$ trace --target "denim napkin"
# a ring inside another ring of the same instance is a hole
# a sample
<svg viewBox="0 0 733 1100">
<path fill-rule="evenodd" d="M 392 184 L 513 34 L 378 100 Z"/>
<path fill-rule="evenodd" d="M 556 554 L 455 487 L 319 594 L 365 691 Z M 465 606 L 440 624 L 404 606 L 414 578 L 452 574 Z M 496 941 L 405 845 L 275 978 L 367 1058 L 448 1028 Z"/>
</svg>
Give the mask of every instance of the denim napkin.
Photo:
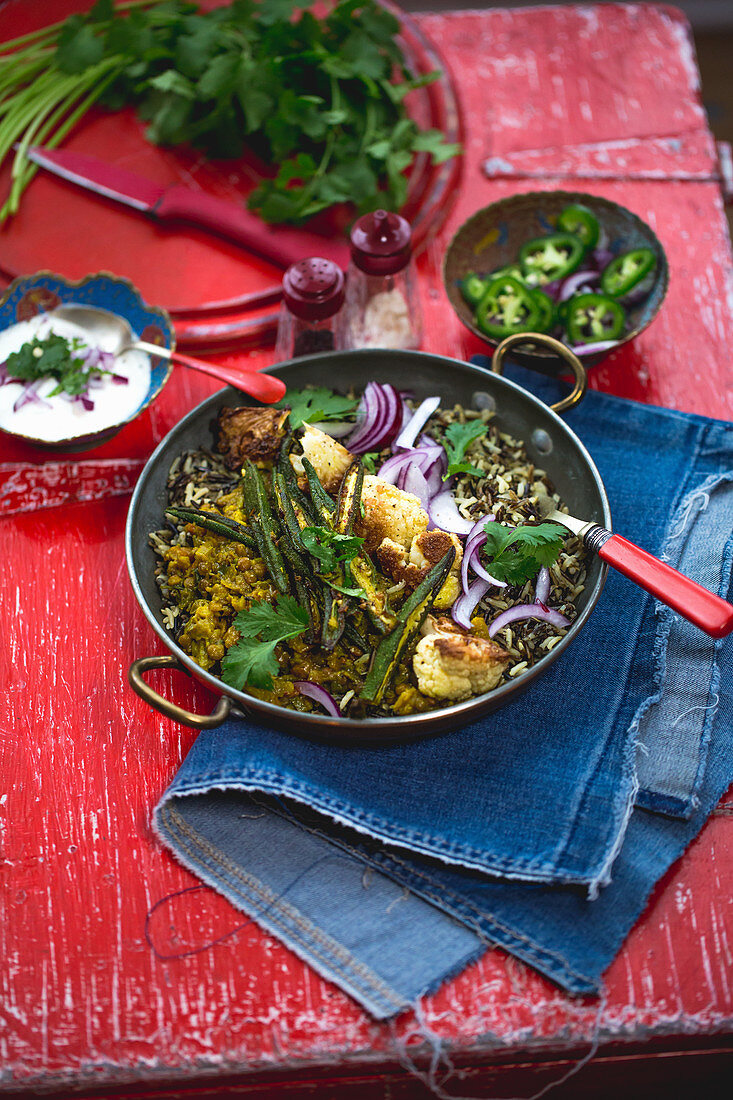
<svg viewBox="0 0 733 1100">
<path fill-rule="evenodd" d="M 238 719 L 201 734 L 154 812 L 157 834 L 184 864 L 380 1018 L 394 1015 L 462 969 L 492 944 L 499 944 L 574 993 L 594 992 L 657 881 L 693 838 L 733 778 L 733 642 L 711 640 L 613 571 L 592 617 L 574 644 L 526 694 L 496 713 L 453 733 L 407 745 L 349 749 L 313 743 Z M 592 392 L 566 418 L 595 459 L 608 491 L 616 529 L 725 597 L 733 563 L 733 424 L 659 409 Z M 512 378 L 549 400 L 556 396 L 556 383 L 513 367 Z"/>
</svg>

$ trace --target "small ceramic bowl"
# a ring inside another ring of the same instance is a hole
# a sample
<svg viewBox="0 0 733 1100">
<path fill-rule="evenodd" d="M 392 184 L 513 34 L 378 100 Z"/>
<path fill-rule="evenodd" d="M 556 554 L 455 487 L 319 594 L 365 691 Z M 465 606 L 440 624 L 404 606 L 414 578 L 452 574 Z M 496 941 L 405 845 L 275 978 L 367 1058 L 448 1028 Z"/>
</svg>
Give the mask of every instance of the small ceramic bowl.
<svg viewBox="0 0 733 1100">
<path fill-rule="evenodd" d="M 586 367 L 598 363 L 614 350 L 634 339 L 656 316 L 666 293 L 668 282 L 668 266 L 664 250 L 651 228 L 637 216 L 622 206 L 600 197 L 578 192 L 554 191 L 527 193 L 506 198 L 479 210 L 458 229 L 448 247 L 443 263 L 443 280 L 450 302 L 463 324 L 481 340 L 493 347 L 498 344 L 485 335 L 474 322 L 472 309 L 463 299 L 459 284 L 468 273 L 486 274 L 518 260 L 520 248 L 528 240 L 555 232 L 555 221 L 563 207 L 577 203 L 586 206 L 596 217 L 607 239 L 607 249 L 614 255 L 641 247 L 652 248 L 657 258 L 655 280 L 650 292 L 641 302 L 627 309 L 629 323 L 626 334 L 608 350 L 580 356 Z M 514 359 L 536 369 L 552 370 L 559 362 L 552 353 L 541 348 L 529 348 L 511 352 Z"/>
<path fill-rule="evenodd" d="M 175 333 L 169 316 L 164 309 L 147 305 L 134 285 L 126 279 L 104 272 L 95 273 L 75 282 L 49 272 L 40 272 L 32 275 L 19 277 L 12 282 L 0 299 L 0 332 L 12 325 L 52 311 L 62 305 L 83 305 L 108 310 L 126 319 L 136 337 L 173 350 L 175 346 Z M 173 364 L 161 358 L 151 360 L 150 381 L 147 392 L 137 408 L 121 421 L 85 435 L 76 435 L 67 439 L 48 441 L 3 428 L 4 432 L 33 446 L 56 452 L 74 452 L 92 449 L 114 436 L 126 424 L 134 419 L 155 400 L 170 376 Z"/>
</svg>

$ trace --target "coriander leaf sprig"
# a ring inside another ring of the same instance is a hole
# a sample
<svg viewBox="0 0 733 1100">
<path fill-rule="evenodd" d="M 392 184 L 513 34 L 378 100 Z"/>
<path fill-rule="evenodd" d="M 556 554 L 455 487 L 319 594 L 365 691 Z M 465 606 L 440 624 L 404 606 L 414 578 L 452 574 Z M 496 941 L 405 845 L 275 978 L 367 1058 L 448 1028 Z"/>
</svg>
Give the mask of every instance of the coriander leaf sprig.
<svg viewBox="0 0 733 1100">
<path fill-rule="evenodd" d="M 443 442 L 448 461 L 447 471 L 443 476 L 443 480 L 459 473 L 467 473 L 479 476 L 483 472 L 470 462 L 464 460 L 466 452 L 471 444 L 487 432 L 487 425 L 480 420 L 470 420 L 463 424 L 457 421 L 450 424 L 445 431 Z"/>
<path fill-rule="evenodd" d="M 301 389 L 288 389 L 287 396 L 277 403 L 276 408 L 289 408 L 289 421 L 291 428 L 296 429 L 306 422 L 313 424 L 328 420 L 339 420 L 353 416 L 358 406 L 358 400 L 339 395 L 324 386 Z"/>
<path fill-rule="evenodd" d="M 406 170 L 421 151 L 437 164 L 461 151 L 437 130 L 421 130 L 403 106 L 408 93 L 440 77 L 438 71 L 412 77 L 398 41 L 399 20 L 375 0 L 336 0 L 320 18 L 298 0 L 235 0 L 206 12 L 186 0 L 99 0 L 90 11 L 0 46 L 0 163 L 16 144 L 11 192 L 0 214 L 0 222 L 17 211 L 22 193 L 37 169 L 25 156 L 29 143 L 56 147 L 96 100 L 114 111 L 132 105 L 147 124 L 147 139 L 162 146 L 192 145 L 215 158 L 240 157 L 246 147 L 278 170 L 255 189 L 248 203 L 266 222 L 299 224 L 335 204 L 352 204 L 359 214 L 380 206 L 399 210 L 408 195 Z"/>
<path fill-rule="evenodd" d="M 339 564 L 347 563 L 356 557 L 364 543 L 364 538 L 341 534 L 322 526 L 306 526 L 301 533 L 301 540 L 308 551 L 320 564 L 322 573 L 328 573 L 334 571 Z"/>
<path fill-rule="evenodd" d="M 50 397 L 63 393 L 73 396 L 87 394 L 92 376 L 111 375 L 116 381 L 127 382 L 122 376 L 115 375 L 111 368 L 114 359 L 112 355 L 89 347 L 76 336 L 70 340 L 52 331 L 45 337 L 34 337 L 25 343 L 16 351 L 9 354 L 4 364 L 6 381 L 32 383 L 47 377 L 55 380 L 57 385 L 46 395 Z"/>
<path fill-rule="evenodd" d="M 271 689 L 273 685 L 272 677 L 279 673 L 279 664 L 274 652 L 278 643 L 301 634 L 308 628 L 308 612 L 291 596 L 279 596 L 275 606 L 265 601 L 254 602 L 248 611 L 239 612 L 233 623 L 240 636 L 239 641 L 232 646 L 222 660 L 222 678 L 225 683 L 240 690 L 248 685 L 265 690 Z"/>
<path fill-rule="evenodd" d="M 495 521 L 489 521 L 483 526 L 487 536 L 482 552 L 486 567 L 492 576 L 511 585 L 523 584 L 537 574 L 542 565 L 548 567 L 557 559 L 567 532 L 560 524 L 542 523 L 535 525 L 525 525 L 514 528 L 505 526 Z"/>
</svg>

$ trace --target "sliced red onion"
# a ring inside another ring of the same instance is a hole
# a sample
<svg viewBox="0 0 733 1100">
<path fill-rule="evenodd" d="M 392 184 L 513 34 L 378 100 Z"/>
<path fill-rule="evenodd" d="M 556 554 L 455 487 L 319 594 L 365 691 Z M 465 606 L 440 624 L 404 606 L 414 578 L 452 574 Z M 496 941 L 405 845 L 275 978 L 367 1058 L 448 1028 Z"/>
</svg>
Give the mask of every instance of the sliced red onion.
<svg viewBox="0 0 733 1100">
<path fill-rule="evenodd" d="M 399 430 L 402 417 L 402 404 L 397 390 L 390 384 L 382 384 L 371 382 L 365 388 L 357 413 L 357 425 L 352 434 L 346 439 L 346 445 L 353 454 L 361 454 L 375 450 L 381 450 L 392 442 Z"/>
<path fill-rule="evenodd" d="M 339 439 L 344 438 L 355 430 L 353 421 L 323 421 L 311 424 L 313 428 L 321 431 L 335 439 Z"/>
<path fill-rule="evenodd" d="M 464 547 L 464 553 L 461 565 L 461 570 L 462 588 L 464 593 L 468 591 L 468 573 L 469 565 L 473 563 L 470 559 L 477 560 L 477 552 L 486 540 L 486 534 L 484 530 L 484 526 L 486 522 L 495 518 L 491 515 L 486 515 L 474 523 L 472 530 L 468 534 Z"/>
<path fill-rule="evenodd" d="M 40 397 L 38 391 L 44 380 L 45 379 L 41 378 L 25 384 L 23 389 L 17 398 L 13 405 L 13 412 L 17 412 L 27 404 L 31 403 L 46 407 L 50 407 L 49 403 Z"/>
<path fill-rule="evenodd" d="M 77 397 L 78 402 L 82 404 L 83 408 L 87 411 L 93 411 L 94 407 L 94 401 L 89 397 L 85 394 L 78 394 Z"/>
<path fill-rule="evenodd" d="M 511 623 L 530 618 L 535 618 L 549 623 L 557 627 L 565 627 L 570 625 L 570 620 L 560 613 L 539 602 L 529 604 L 522 604 L 516 605 L 501 613 L 493 620 L 489 627 L 489 635 L 492 639 L 498 632 Z"/>
<path fill-rule="evenodd" d="M 450 490 L 444 490 L 436 495 L 431 501 L 427 510 L 430 518 L 434 525 L 442 530 L 464 536 L 469 535 L 475 525 L 475 521 L 466 519 L 460 515 L 454 498 Z"/>
<path fill-rule="evenodd" d="M 348 443 L 349 449 L 356 453 L 367 451 L 372 438 L 377 438 L 384 427 L 385 404 L 382 396 L 380 387 L 375 383 L 369 382 L 363 392 L 357 412 L 357 422 L 352 435 L 348 437 Z"/>
<path fill-rule="evenodd" d="M 402 408 L 402 416 L 398 433 L 398 437 L 411 419 L 413 414 L 411 409 L 407 403 L 407 398 L 412 399 L 413 395 L 405 393 L 404 391 L 399 391 Z"/>
<path fill-rule="evenodd" d="M 298 690 L 300 694 L 311 699 L 323 707 L 330 716 L 337 718 L 341 717 L 341 713 L 335 700 L 327 690 L 320 685 L 316 683 L 308 681 L 297 681 L 293 684 Z"/>
<path fill-rule="evenodd" d="M 469 536 L 466 541 L 461 566 L 461 581 L 463 593 L 466 594 L 469 589 L 469 582 L 468 577 L 469 567 L 473 567 L 477 559 L 480 548 L 486 540 L 486 535 L 479 533 L 479 536 Z"/>
<path fill-rule="evenodd" d="M 570 349 L 578 356 L 595 354 L 609 350 L 617 345 L 618 341 L 614 340 L 612 341 L 601 341 L 592 343 L 575 345 L 570 345 Z"/>
<path fill-rule="evenodd" d="M 424 473 L 427 481 L 430 498 L 436 496 L 444 487 L 443 479 L 446 463 L 440 458 L 436 458 Z"/>
<path fill-rule="evenodd" d="M 4 384 L 9 381 L 8 375 L 7 362 L 2 362 L 4 363 L 0 363 L 0 385 Z"/>
<path fill-rule="evenodd" d="M 120 385 L 124 384 L 125 385 L 129 384 L 129 378 L 114 372 L 110 372 L 110 376 L 113 383 Z"/>
<path fill-rule="evenodd" d="M 575 272 L 568 276 L 562 283 L 559 292 L 557 300 L 561 302 L 565 301 L 576 294 L 587 291 L 592 291 L 599 283 L 599 274 L 595 271 L 583 270 L 585 271 Z"/>
<path fill-rule="evenodd" d="M 472 554 L 471 567 L 477 576 L 491 583 L 493 586 L 501 588 L 507 587 L 507 582 L 498 579 L 494 577 L 486 570 L 481 562 L 479 554 L 483 541 L 475 548 Z"/>
<path fill-rule="evenodd" d="M 377 472 L 377 476 L 381 479 L 391 484 L 396 485 L 399 476 L 410 464 L 413 460 L 413 452 L 409 452 L 392 456 L 384 462 Z"/>
<path fill-rule="evenodd" d="M 602 247 L 598 247 L 590 254 L 593 263 L 600 273 L 611 261 L 614 257 L 613 252 L 606 248 Z"/>
<path fill-rule="evenodd" d="M 474 525 L 468 537 L 469 542 L 480 534 L 485 534 L 484 527 L 487 522 L 494 522 L 495 518 L 493 514 L 486 514 L 474 522 Z"/>
<path fill-rule="evenodd" d="M 401 480 L 399 487 L 403 489 L 406 493 L 411 493 L 419 499 L 423 507 L 428 510 L 430 503 L 430 494 L 428 484 L 425 476 L 417 465 L 412 464 L 406 468 L 405 475 Z"/>
<path fill-rule="evenodd" d="M 495 587 L 502 588 L 507 587 L 507 583 L 492 576 L 484 567 L 480 558 L 480 551 L 486 541 L 486 534 L 481 529 L 477 534 L 473 534 L 467 539 L 464 551 L 464 556 L 461 564 L 462 584 L 463 590 L 467 592 L 468 584 L 468 574 L 469 568 L 478 577 Z M 489 516 L 485 519 L 494 519 Z"/>
<path fill-rule="evenodd" d="M 557 296 L 562 285 L 562 280 L 554 280 L 539 287 L 541 289 L 553 300 L 557 300 Z"/>
<path fill-rule="evenodd" d="M 416 439 L 418 434 L 440 405 L 440 397 L 435 396 L 424 399 L 406 425 L 402 428 L 394 442 L 394 449 L 411 449 Z"/>
<path fill-rule="evenodd" d="M 535 584 L 535 602 L 539 604 L 546 604 L 549 593 L 549 570 L 546 565 L 541 565 L 537 577 Z"/>
<path fill-rule="evenodd" d="M 542 604 L 546 604 L 550 590 L 550 574 L 547 567 L 542 566 L 539 571 L 537 577 L 535 591 L 535 602 Z"/>
<path fill-rule="evenodd" d="M 403 491 L 406 491 L 405 487 L 409 472 L 411 468 L 410 463 L 402 468 L 396 482 L 396 487 Z"/>
<path fill-rule="evenodd" d="M 435 444 L 431 447 L 421 447 L 395 454 L 385 461 L 380 468 L 377 476 L 381 479 L 402 487 L 400 480 L 404 478 L 406 470 L 412 465 L 417 465 L 424 475 L 435 481 L 435 491 L 440 488 L 442 471 L 444 467 L 445 453 L 443 448 Z M 433 476 L 433 467 L 438 469 L 437 481 Z"/>
<path fill-rule="evenodd" d="M 436 458 L 441 456 L 445 457 L 445 450 L 442 444 L 439 443 L 426 434 L 423 434 L 420 438 L 417 449 L 425 452 Z"/>
<path fill-rule="evenodd" d="M 482 579 L 477 579 L 470 585 L 469 589 L 454 602 L 451 612 L 452 618 L 458 625 L 467 630 L 471 630 L 471 615 L 480 601 L 490 588 L 490 583 Z"/>
</svg>

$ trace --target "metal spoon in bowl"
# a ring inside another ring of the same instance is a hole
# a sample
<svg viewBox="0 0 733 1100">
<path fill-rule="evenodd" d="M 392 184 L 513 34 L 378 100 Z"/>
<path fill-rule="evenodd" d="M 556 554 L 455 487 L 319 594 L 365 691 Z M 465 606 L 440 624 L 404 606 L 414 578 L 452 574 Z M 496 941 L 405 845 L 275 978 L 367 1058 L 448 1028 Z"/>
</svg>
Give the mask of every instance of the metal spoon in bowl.
<svg viewBox="0 0 733 1100">
<path fill-rule="evenodd" d="M 624 538 L 593 522 L 581 520 L 558 511 L 556 501 L 544 494 L 538 495 L 538 506 L 541 518 L 560 524 L 578 536 L 586 547 L 596 553 L 602 559 L 709 635 L 715 638 L 723 638 L 733 631 L 733 605 Z"/>
<path fill-rule="evenodd" d="M 102 349 L 117 355 L 129 350 L 138 350 L 202 372 L 229 384 L 266 404 L 271 404 L 281 399 L 286 391 L 285 383 L 280 379 L 264 373 L 239 371 L 191 357 L 158 345 L 135 339 L 130 326 L 124 318 L 112 312 L 95 307 L 69 305 L 56 307 L 52 312 L 53 316 L 77 325 Z"/>
</svg>

